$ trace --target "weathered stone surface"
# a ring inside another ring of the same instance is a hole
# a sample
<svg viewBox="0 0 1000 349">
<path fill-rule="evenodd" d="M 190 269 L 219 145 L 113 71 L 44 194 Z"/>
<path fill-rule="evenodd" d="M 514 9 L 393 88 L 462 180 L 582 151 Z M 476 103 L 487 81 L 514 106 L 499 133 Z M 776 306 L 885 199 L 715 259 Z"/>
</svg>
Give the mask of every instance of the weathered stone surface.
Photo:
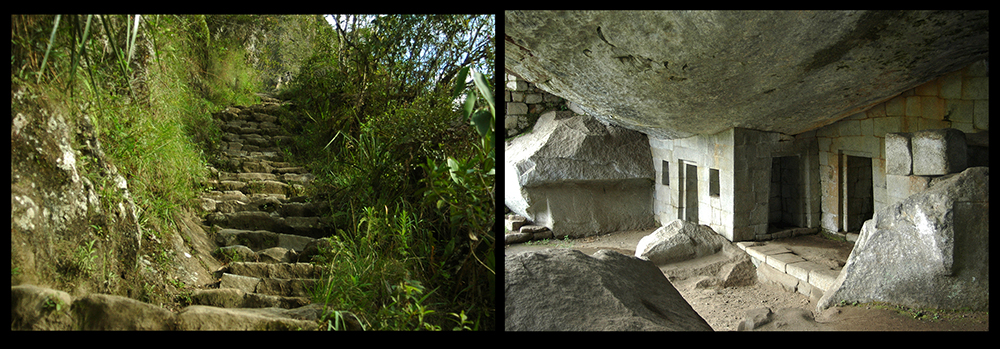
<svg viewBox="0 0 1000 349">
<path fill-rule="evenodd" d="M 886 175 L 898 175 L 907 176 L 912 173 L 912 164 L 911 141 L 912 134 L 908 133 L 887 133 L 885 136 Z"/>
<path fill-rule="evenodd" d="M 515 232 L 513 233 L 509 233 L 505 234 L 505 244 L 523 243 L 531 240 L 534 234 L 526 233 Z"/>
<path fill-rule="evenodd" d="M 311 299 L 303 297 L 286 297 L 244 292 L 240 290 L 231 288 L 226 288 L 222 289 L 195 290 L 191 295 L 191 301 L 193 305 L 204 305 L 227 308 L 262 308 L 275 307 L 288 309 L 302 307 L 311 304 Z"/>
<path fill-rule="evenodd" d="M 262 250 L 257 253 L 261 262 L 278 263 L 294 263 L 299 259 L 299 254 L 296 250 L 292 250 L 282 247 L 274 247 Z"/>
<path fill-rule="evenodd" d="M 39 275 L 52 274 L 44 271 L 64 262 L 57 248 L 60 244 L 76 247 L 94 239 L 92 227 L 99 222 L 105 233 L 117 237 L 100 242 L 102 250 L 117 251 L 107 269 L 125 278 L 135 276 L 137 257 L 143 240 L 136 207 L 126 180 L 106 157 L 91 117 L 76 110 L 65 110 L 56 103 L 41 105 L 22 87 L 12 86 L 11 171 L 11 265 L 19 270 L 12 278 L 12 284 L 41 284 L 48 282 Z"/>
<path fill-rule="evenodd" d="M 320 268 L 310 263 L 264 263 L 242 262 L 236 262 L 227 266 L 229 272 L 235 274 L 260 277 L 279 278 L 289 279 L 292 278 L 318 278 L 320 273 Z"/>
<path fill-rule="evenodd" d="M 78 329 L 89 330 L 174 330 L 173 318 L 174 314 L 169 310 L 150 304 L 124 297 L 102 294 L 90 294 L 73 301 L 72 310 Z"/>
<path fill-rule="evenodd" d="M 277 308 L 245 309 L 233 309 L 194 305 L 185 308 L 177 314 L 178 329 L 185 330 L 254 330 L 258 331 L 269 330 L 316 330 L 319 326 L 313 321 L 292 319 L 287 317 Z"/>
<path fill-rule="evenodd" d="M 815 319 L 812 313 L 808 310 L 800 308 L 784 308 L 774 312 L 767 308 L 759 308 L 747 311 L 746 318 L 739 323 L 737 331 L 819 331 L 824 330 Z"/>
<path fill-rule="evenodd" d="M 745 319 L 739 323 L 737 331 L 749 331 L 759 327 L 770 322 L 773 317 L 773 313 L 770 308 L 765 307 L 755 309 L 747 310 Z"/>
<path fill-rule="evenodd" d="M 572 112 L 550 112 L 542 115 L 531 133 L 514 139 L 507 143 L 505 154 L 505 204 L 515 213 L 524 217 L 538 225 L 546 226 L 557 236 L 579 237 L 620 230 L 638 229 L 655 226 L 651 213 L 652 185 L 655 172 L 652 166 L 651 154 L 645 135 L 618 127 L 604 125 L 589 116 L 574 116 Z"/>
<path fill-rule="evenodd" d="M 525 217 L 523 217 L 518 215 L 508 214 L 505 220 L 505 225 L 506 231 L 513 232 L 517 232 L 521 227 L 527 223 Z"/>
<path fill-rule="evenodd" d="M 65 292 L 29 285 L 11 286 L 12 311 L 11 328 L 19 330 L 73 330 L 73 319 L 70 314 L 70 310 L 73 300 L 71 296 Z"/>
<path fill-rule="evenodd" d="M 942 175 L 959 172 L 965 169 L 967 164 L 967 150 L 965 134 L 958 129 L 944 129 L 924 130 L 914 133 L 912 138 L 913 170 L 913 175 Z"/>
<path fill-rule="evenodd" d="M 553 94 L 573 102 L 602 120 L 664 139 L 684 138 L 697 134 L 712 134 L 734 127 L 797 134 L 827 125 L 891 98 L 922 83 L 988 57 L 988 11 L 549 11 L 505 11 L 505 69 Z"/>
<path fill-rule="evenodd" d="M 656 230 L 652 233 L 640 239 L 636 247 L 635 256 L 648 260 L 658 265 L 682 261 L 712 254 L 719 252 L 728 241 L 709 227 L 681 220 L 674 221 Z"/>
<path fill-rule="evenodd" d="M 593 258 L 575 250 L 561 249 L 548 249 L 527 252 L 505 257 L 505 331 L 711 331 L 712 329 L 705 320 L 698 315 L 654 264 L 609 250 L 598 251 Z"/>
<path fill-rule="evenodd" d="M 259 257 L 253 250 L 246 246 L 242 245 L 233 245 L 231 246 L 223 246 L 214 251 L 213 256 L 223 262 L 238 261 L 249 261 L 254 262 L 258 261 Z"/>
<path fill-rule="evenodd" d="M 878 211 L 873 219 L 867 221 L 845 266 L 833 285 L 818 303 L 818 309 L 823 309 L 842 301 L 880 301 L 916 307 L 929 307 L 951 309 L 966 307 L 976 310 L 989 309 L 989 262 L 988 239 L 989 230 L 988 185 L 988 167 L 972 167 L 958 174 L 935 179 L 930 189 Z"/>
</svg>

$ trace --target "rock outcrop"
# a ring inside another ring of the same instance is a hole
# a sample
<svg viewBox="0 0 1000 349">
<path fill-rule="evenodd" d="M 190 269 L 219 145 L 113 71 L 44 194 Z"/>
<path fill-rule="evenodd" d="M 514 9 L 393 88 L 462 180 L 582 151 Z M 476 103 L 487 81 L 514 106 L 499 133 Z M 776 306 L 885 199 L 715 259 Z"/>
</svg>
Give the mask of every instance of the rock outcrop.
<svg viewBox="0 0 1000 349">
<path fill-rule="evenodd" d="M 618 127 L 605 125 L 588 116 L 575 115 L 567 110 L 542 114 L 531 133 L 513 139 L 507 143 L 505 153 L 505 204 L 514 212 L 541 226 L 548 227 L 556 237 L 579 237 L 620 230 L 639 229 L 655 226 L 652 216 L 652 183 L 655 175 L 647 138 L 643 134 Z"/>
<path fill-rule="evenodd" d="M 988 57 L 988 11 L 505 11 L 505 70 L 577 105 L 604 121 L 667 140 L 714 133 L 736 127 L 795 135 L 827 125 L 891 98 L 922 83 Z"/>
<path fill-rule="evenodd" d="M 719 252 L 729 241 L 707 226 L 680 220 L 676 220 L 659 228 L 652 233 L 639 240 L 634 256 L 648 260 L 658 265 L 682 261 L 705 256 Z"/>
<path fill-rule="evenodd" d="M 92 249 L 96 243 L 102 250 L 109 251 L 105 271 L 126 280 L 135 279 L 141 244 L 145 238 L 139 224 L 135 205 L 126 180 L 106 157 L 90 116 L 42 99 L 24 87 L 12 86 L 11 173 L 11 245 L 12 283 L 45 283 L 55 279 L 54 269 L 66 274 L 86 274 L 94 266 L 83 258 L 68 261 L 64 256 L 89 243 Z M 104 226 L 99 231 L 95 226 Z"/>
<path fill-rule="evenodd" d="M 824 295 L 818 304 L 818 309 L 824 309 L 842 301 L 853 302 L 879 301 L 908 306 L 948 309 L 967 308 L 977 310 L 989 310 L 989 244 L 988 167 L 972 167 L 960 173 L 934 179 L 929 189 L 878 211 L 873 219 L 867 221 L 846 264 L 832 287 Z"/>
<path fill-rule="evenodd" d="M 650 262 L 608 250 L 597 251 L 592 258 L 577 250 L 560 249 L 548 249 L 507 256 L 505 260 L 505 331 L 712 331 L 710 325 L 698 315 L 655 265 Z"/>
</svg>

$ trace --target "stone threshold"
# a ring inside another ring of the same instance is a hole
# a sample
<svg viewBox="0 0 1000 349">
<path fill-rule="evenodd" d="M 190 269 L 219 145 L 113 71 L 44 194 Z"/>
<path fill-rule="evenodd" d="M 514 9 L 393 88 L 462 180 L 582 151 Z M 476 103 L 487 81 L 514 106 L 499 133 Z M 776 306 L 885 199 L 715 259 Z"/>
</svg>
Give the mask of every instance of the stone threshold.
<svg viewBox="0 0 1000 349">
<path fill-rule="evenodd" d="M 756 242 L 737 242 L 737 246 L 751 256 L 751 260 L 757 268 L 757 273 L 759 281 L 777 284 L 787 291 L 801 293 L 816 300 L 820 299 L 827 290 L 831 288 L 839 275 L 842 268 L 830 268 L 829 266 L 807 260 L 786 247 L 779 245 L 760 245 Z"/>
</svg>

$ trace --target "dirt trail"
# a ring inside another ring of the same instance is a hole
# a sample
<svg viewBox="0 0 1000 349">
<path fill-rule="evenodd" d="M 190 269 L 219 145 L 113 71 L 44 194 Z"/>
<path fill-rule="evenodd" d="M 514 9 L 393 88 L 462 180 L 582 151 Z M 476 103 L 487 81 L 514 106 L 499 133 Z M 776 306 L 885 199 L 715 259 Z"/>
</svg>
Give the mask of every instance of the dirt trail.
<svg viewBox="0 0 1000 349">
<path fill-rule="evenodd" d="M 778 287 L 757 282 L 753 286 L 718 288 L 703 288 L 697 286 L 700 277 L 675 278 L 672 283 L 697 312 L 717 331 L 736 331 L 740 322 L 747 318 L 747 312 L 768 307 L 774 313 L 770 322 L 754 329 L 758 331 L 988 331 L 988 312 L 972 312 L 954 313 L 946 312 L 922 314 L 910 312 L 903 312 L 874 305 L 834 307 L 815 315 L 816 300 L 804 295 L 785 291 Z M 505 254 L 550 248 L 571 248 L 590 254 L 602 249 L 611 249 L 627 255 L 634 255 L 635 247 L 640 239 L 656 229 L 621 232 L 578 239 L 537 241 L 506 246 Z M 807 235 L 768 243 L 781 243 L 793 250 L 796 254 L 825 258 L 830 264 L 843 263 L 850 254 L 832 242 L 815 235 Z M 703 265 L 717 262 L 717 256 L 708 256 L 699 259 L 684 262 L 683 268 L 696 269 Z M 661 270 L 678 267 L 668 265 L 661 266 Z"/>
</svg>

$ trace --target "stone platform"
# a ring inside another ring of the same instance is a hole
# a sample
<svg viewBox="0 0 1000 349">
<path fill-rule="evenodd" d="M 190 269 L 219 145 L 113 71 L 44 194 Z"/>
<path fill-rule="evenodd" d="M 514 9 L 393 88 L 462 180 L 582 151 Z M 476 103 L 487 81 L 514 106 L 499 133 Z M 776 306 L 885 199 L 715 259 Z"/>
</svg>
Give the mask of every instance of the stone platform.
<svg viewBox="0 0 1000 349">
<path fill-rule="evenodd" d="M 784 239 L 758 242 L 737 242 L 737 246 L 749 254 L 756 268 L 759 281 L 778 285 L 790 292 L 797 292 L 818 300 L 833 284 L 847 260 L 853 247 L 852 242 L 830 240 L 819 235 L 813 234 Z"/>
</svg>

